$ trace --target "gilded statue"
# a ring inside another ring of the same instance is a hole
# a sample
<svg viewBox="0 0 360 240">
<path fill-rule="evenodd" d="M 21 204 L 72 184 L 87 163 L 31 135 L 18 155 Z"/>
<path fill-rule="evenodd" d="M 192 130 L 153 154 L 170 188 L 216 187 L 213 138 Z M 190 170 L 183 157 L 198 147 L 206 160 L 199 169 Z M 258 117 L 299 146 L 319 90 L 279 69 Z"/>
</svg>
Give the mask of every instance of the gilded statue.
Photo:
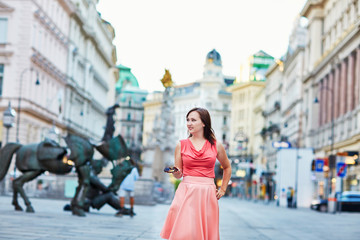
<svg viewBox="0 0 360 240">
<path fill-rule="evenodd" d="M 165 73 L 162 79 L 161 80 L 162 83 L 165 88 L 172 87 L 173 85 L 173 83 L 170 72 L 168 71 L 170 70 L 165 69 Z"/>
</svg>

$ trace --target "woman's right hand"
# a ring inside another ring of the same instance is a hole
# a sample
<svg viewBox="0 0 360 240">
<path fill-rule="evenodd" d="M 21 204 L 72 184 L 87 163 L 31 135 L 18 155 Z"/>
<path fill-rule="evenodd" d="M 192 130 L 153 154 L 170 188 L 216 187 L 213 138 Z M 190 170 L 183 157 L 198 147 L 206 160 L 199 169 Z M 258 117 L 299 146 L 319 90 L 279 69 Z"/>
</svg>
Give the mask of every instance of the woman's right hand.
<svg viewBox="0 0 360 240">
<path fill-rule="evenodd" d="M 180 170 L 176 167 L 174 166 L 172 167 L 166 167 L 164 170 L 164 172 L 169 173 L 175 173 L 179 171 Z"/>
</svg>

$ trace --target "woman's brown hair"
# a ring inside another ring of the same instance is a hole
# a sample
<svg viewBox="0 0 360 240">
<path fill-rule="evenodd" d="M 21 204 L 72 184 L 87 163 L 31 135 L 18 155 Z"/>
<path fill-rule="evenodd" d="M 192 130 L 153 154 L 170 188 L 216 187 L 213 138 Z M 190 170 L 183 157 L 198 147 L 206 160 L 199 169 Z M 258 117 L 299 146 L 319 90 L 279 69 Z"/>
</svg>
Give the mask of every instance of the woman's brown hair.
<svg viewBox="0 0 360 240">
<path fill-rule="evenodd" d="M 212 145 L 214 144 L 216 140 L 215 136 L 214 131 L 211 126 L 211 118 L 209 113 L 206 109 L 197 107 L 196 107 L 192 109 L 187 113 L 186 117 L 187 119 L 190 113 L 195 111 L 198 113 L 199 113 L 201 121 L 203 122 L 205 126 L 204 129 L 204 136 L 211 144 Z M 193 135 L 191 134 L 188 136 L 190 137 Z"/>
</svg>

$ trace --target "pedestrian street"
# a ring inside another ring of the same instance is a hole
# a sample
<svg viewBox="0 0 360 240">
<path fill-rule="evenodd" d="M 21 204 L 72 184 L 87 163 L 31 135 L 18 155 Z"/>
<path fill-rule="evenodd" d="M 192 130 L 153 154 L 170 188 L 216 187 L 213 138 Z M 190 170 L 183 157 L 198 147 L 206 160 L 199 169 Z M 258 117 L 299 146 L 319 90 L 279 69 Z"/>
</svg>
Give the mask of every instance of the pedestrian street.
<svg viewBox="0 0 360 240">
<path fill-rule="evenodd" d="M 107 205 L 99 211 L 91 209 L 86 217 L 71 216 L 71 212 L 63 211 L 63 207 L 68 201 L 31 198 L 36 213 L 15 212 L 11 204 L 11 197 L 3 196 L 0 199 L 0 239 L 48 239 L 73 239 L 77 240 L 94 239 L 147 240 L 155 240 L 160 239 L 159 235 L 169 207 L 167 204 L 159 204 L 152 206 L 135 205 L 134 209 L 137 215 L 132 219 L 128 216 L 114 217 L 116 211 Z M 220 236 L 221 240 L 256 239 L 261 240 L 271 239 L 278 240 L 287 239 L 326 240 L 339 239 L 348 240 L 357 239 L 360 234 L 360 213 L 338 213 L 334 214 L 322 213 L 303 208 L 293 209 L 281 208 L 272 203 L 267 205 L 261 202 L 246 201 L 235 198 L 224 198 L 219 201 L 220 207 Z"/>
</svg>

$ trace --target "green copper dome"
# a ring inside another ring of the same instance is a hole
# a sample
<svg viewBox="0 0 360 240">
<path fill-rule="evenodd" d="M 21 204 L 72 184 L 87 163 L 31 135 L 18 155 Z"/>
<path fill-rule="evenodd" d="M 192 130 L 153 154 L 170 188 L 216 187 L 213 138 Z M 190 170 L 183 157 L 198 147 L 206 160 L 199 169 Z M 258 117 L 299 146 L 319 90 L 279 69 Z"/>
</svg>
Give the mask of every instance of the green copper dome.
<svg viewBox="0 0 360 240">
<path fill-rule="evenodd" d="M 117 93 L 119 93 L 123 90 L 125 86 L 139 87 L 138 81 L 137 80 L 135 76 L 131 73 L 131 69 L 121 64 L 116 67 L 119 69 L 119 79 L 116 84 L 116 89 Z"/>
</svg>

